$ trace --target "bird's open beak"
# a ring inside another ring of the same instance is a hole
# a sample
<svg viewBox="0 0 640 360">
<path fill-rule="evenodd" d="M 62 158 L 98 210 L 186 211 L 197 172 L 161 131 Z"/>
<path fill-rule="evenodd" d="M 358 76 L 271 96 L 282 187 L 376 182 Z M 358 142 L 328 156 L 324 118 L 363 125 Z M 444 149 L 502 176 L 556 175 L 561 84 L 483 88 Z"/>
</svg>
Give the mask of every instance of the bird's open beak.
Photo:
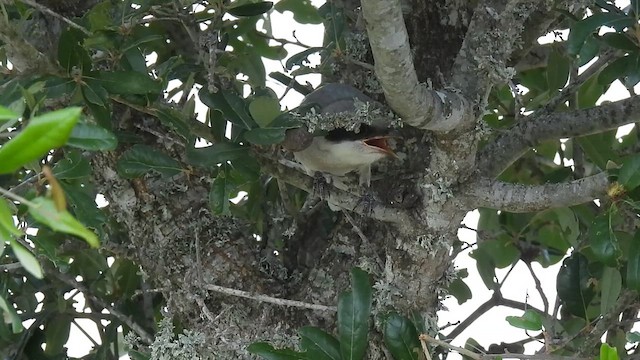
<svg viewBox="0 0 640 360">
<path fill-rule="evenodd" d="M 388 139 L 391 137 L 385 136 L 378 136 L 369 138 L 363 140 L 363 143 L 368 146 L 376 149 L 386 154 L 395 158 L 399 157 L 389 148 Z"/>
</svg>

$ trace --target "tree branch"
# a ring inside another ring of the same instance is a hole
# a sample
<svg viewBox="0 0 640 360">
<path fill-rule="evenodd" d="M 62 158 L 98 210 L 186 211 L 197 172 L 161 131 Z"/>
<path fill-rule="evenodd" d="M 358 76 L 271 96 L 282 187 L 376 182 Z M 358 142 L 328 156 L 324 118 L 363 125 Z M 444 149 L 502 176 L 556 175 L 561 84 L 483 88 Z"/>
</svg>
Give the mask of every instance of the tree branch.
<svg viewBox="0 0 640 360">
<path fill-rule="evenodd" d="M 425 334 L 420 334 L 419 338 L 421 342 L 428 342 L 440 346 L 451 349 L 474 360 L 505 359 L 540 360 L 586 360 L 590 359 L 589 357 L 571 356 L 566 356 L 550 354 L 532 354 L 532 355 L 512 353 L 496 354 L 484 354 L 473 352 L 467 349 L 454 346 L 447 342 L 433 338 Z"/>
<path fill-rule="evenodd" d="M 609 183 L 606 173 L 602 172 L 598 174 L 566 183 L 538 185 L 525 185 L 501 182 L 482 178 L 465 185 L 462 191 L 468 197 L 465 202 L 472 208 L 484 207 L 518 213 L 538 211 L 553 208 L 572 206 L 588 202 L 605 196 Z"/>
<path fill-rule="evenodd" d="M 497 137 L 480 151 L 477 158 L 478 168 L 482 176 L 493 177 L 498 175 L 531 148 L 543 141 L 564 138 L 588 135 L 615 129 L 620 126 L 640 120 L 640 96 L 634 96 L 626 99 L 586 109 L 545 115 L 538 118 L 534 121 L 522 121 Z"/>
<path fill-rule="evenodd" d="M 542 2 L 531 0 L 504 2 L 500 0 L 486 0 L 480 1 L 474 13 L 465 38 L 454 64 L 451 85 L 460 91 L 467 100 L 474 104 L 476 113 L 480 115 L 485 107 L 489 92 L 493 84 L 507 82 L 514 74 L 514 70 L 506 66 L 524 27 L 524 23 L 530 14 L 542 6 L 547 6 Z"/>
<path fill-rule="evenodd" d="M 453 340 L 458 336 L 475 321 L 488 311 L 497 306 L 505 306 L 524 311 L 528 309 L 532 309 L 542 314 L 546 314 L 543 312 L 530 305 L 514 300 L 504 298 L 498 288 L 493 293 L 492 297 L 482 304 L 471 314 L 453 329 L 444 339 Z"/>
<path fill-rule="evenodd" d="M 45 265 L 44 267 L 48 274 L 52 275 L 64 283 L 78 290 L 84 294 L 84 296 L 90 299 L 94 302 L 108 311 L 112 315 L 135 332 L 145 343 L 149 344 L 153 343 L 153 336 L 147 332 L 144 328 L 134 321 L 127 315 L 120 311 L 92 293 L 82 284 L 66 274 L 61 273 L 56 269 Z"/>
<path fill-rule="evenodd" d="M 203 287 L 207 290 L 213 291 L 224 294 L 234 296 L 241 297 L 258 301 L 284 306 L 303 308 L 314 310 L 333 312 L 337 311 L 337 307 L 302 302 L 293 300 L 282 299 L 260 294 L 256 294 L 236 289 L 229 288 L 211 284 L 204 284 Z"/>
<path fill-rule="evenodd" d="M 61 20 L 66 23 L 70 26 L 83 32 L 86 36 L 91 36 L 92 34 L 91 32 L 82 26 L 61 15 L 45 6 L 40 4 L 33 0 L 18 0 L 21 2 L 37 9 L 40 11 L 50 15 Z"/>
<path fill-rule="evenodd" d="M 401 209 L 390 208 L 378 203 L 369 211 L 359 204 L 363 201 L 360 197 L 347 191 L 342 190 L 332 186 L 327 195 L 321 195 L 322 199 L 349 211 L 352 211 L 361 215 L 388 222 L 410 226 L 413 222 L 408 212 Z M 281 164 L 277 164 L 271 159 L 262 158 L 261 165 L 266 172 L 294 186 L 310 193 L 313 192 L 313 179 L 310 177 L 294 169 Z"/>
<path fill-rule="evenodd" d="M 447 92 L 427 90 L 424 85 L 419 83 L 413 62 L 408 36 L 402 14 L 401 7 L 398 0 L 362 0 L 362 9 L 375 62 L 375 71 L 384 91 L 387 101 L 391 108 L 399 114 L 406 123 L 418 128 L 443 132 L 453 130 L 469 119 L 469 111 L 466 100 L 458 94 Z"/>
<path fill-rule="evenodd" d="M 596 349 L 595 344 L 600 344 L 603 334 L 617 323 L 619 315 L 628 307 L 638 301 L 638 296 L 636 292 L 626 290 L 621 293 L 615 306 L 608 312 L 601 317 L 593 328 L 582 338 L 581 345 L 577 347 L 576 356 L 588 356 L 593 355 L 594 350 Z"/>
</svg>

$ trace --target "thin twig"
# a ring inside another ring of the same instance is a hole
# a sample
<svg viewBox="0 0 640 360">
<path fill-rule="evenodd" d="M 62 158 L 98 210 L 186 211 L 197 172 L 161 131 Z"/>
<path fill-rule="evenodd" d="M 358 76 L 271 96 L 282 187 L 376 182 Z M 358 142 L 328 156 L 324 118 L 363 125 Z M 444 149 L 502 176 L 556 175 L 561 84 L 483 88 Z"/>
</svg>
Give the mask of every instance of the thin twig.
<svg viewBox="0 0 640 360">
<path fill-rule="evenodd" d="M 148 344 L 153 343 L 153 337 L 138 324 L 126 315 L 90 292 L 85 286 L 69 276 L 49 267 L 47 267 L 48 273 L 54 276 L 66 284 L 79 290 L 88 298 L 105 309 L 116 318 L 134 331 L 142 340 Z"/>
<path fill-rule="evenodd" d="M 355 65 L 357 65 L 366 69 L 367 70 L 374 72 L 375 72 L 375 67 L 372 65 L 368 63 L 364 62 L 348 57 L 347 56 L 347 61 Z"/>
<path fill-rule="evenodd" d="M 539 279 L 536 275 L 534 271 L 530 262 L 525 262 L 526 265 L 534 281 L 537 290 L 543 302 L 545 315 L 548 314 L 549 308 L 549 303 L 547 298 L 542 288 L 541 283 Z"/>
<path fill-rule="evenodd" d="M 364 234 L 362 231 L 357 225 L 352 217 L 345 211 L 342 212 L 347 220 L 352 226 L 357 235 L 360 237 L 363 242 L 363 243 L 368 244 L 369 242 L 368 238 Z"/>
<path fill-rule="evenodd" d="M 22 264 L 19 262 L 14 262 L 16 263 L 12 263 L 0 265 L 0 271 L 11 271 L 23 268 Z"/>
<path fill-rule="evenodd" d="M 282 179 L 278 178 L 276 179 L 280 195 L 280 197 L 285 208 L 289 213 L 290 215 L 295 216 L 297 215 L 298 211 L 293 204 L 289 195 L 288 188 L 287 190 L 287 185 Z"/>
<path fill-rule="evenodd" d="M 420 334 L 419 337 L 420 340 L 423 345 L 423 350 L 426 346 L 425 343 L 427 342 L 448 348 L 456 351 L 462 355 L 465 355 L 475 360 L 481 360 L 482 356 L 467 349 L 461 348 L 450 344 L 444 341 L 433 338 L 425 334 Z"/>
<path fill-rule="evenodd" d="M 210 322 L 215 322 L 216 318 L 211 312 L 206 305 L 204 301 L 200 296 L 196 296 L 195 298 L 196 302 L 201 308 L 202 312 L 204 315 Z"/>
<path fill-rule="evenodd" d="M 26 199 L 7 190 L 1 187 L 0 188 L 0 194 L 4 195 L 5 197 L 19 202 L 30 207 L 32 207 L 36 206 L 34 203 Z"/>
<path fill-rule="evenodd" d="M 422 349 L 425 356 L 427 360 L 432 360 L 432 358 L 428 348 L 425 340 L 420 337 L 419 337 L 421 344 Z"/>
<path fill-rule="evenodd" d="M 98 347 L 99 345 L 83 328 L 83 327 L 79 325 L 75 319 L 72 319 L 72 323 L 91 341 L 93 343 L 94 347 Z"/>
<path fill-rule="evenodd" d="M 206 284 L 202 286 L 207 290 L 213 291 L 228 295 L 235 296 L 278 305 L 303 308 L 322 311 L 337 312 L 337 308 L 333 306 L 328 306 L 303 302 L 299 301 L 283 299 L 260 294 L 255 294 L 240 290 L 220 286 L 211 284 Z"/>
<path fill-rule="evenodd" d="M 91 31 L 76 23 L 62 15 L 57 13 L 56 12 L 41 4 L 40 4 L 33 0 L 18 0 L 41 11 L 59 19 L 63 21 L 72 27 L 81 31 L 88 36 L 92 35 Z"/>
<path fill-rule="evenodd" d="M 557 95 L 553 98 L 539 111 L 535 113 L 530 121 L 534 121 L 538 117 L 546 115 L 554 111 L 558 105 L 570 99 L 570 98 L 590 77 L 594 75 L 602 68 L 607 65 L 618 55 L 618 51 L 612 51 L 603 54 L 590 66 L 581 74 L 572 79 L 570 83 Z"/>
<path fill-rule="evenodd" d="M 484 354 L 476 353 L 466 349 L 452 345 L 447 342 L 433 338 L 425 334 L 422 334 L 418 336 L 425 349 L 424 343 L 428 342 L 434 344 L 454 350 L 462 355 L 467 356 L 475 360 L 503 359 L 507 358 L 529 360 L 587 360 L 590 358 L 577 356 L 564 356 L 549 354 L 534 354 L 530 355 L 526 354 L 509 353 L 495 354 Z"/>
</svg>

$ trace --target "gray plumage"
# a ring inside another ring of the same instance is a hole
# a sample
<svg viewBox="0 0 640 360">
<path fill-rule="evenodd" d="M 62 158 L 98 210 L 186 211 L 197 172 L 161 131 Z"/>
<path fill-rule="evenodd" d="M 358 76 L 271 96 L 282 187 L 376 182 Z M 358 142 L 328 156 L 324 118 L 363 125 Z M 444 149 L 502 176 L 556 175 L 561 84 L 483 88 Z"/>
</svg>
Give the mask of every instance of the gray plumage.
<svg viewBox="0 0 640 360">
<path fill-rule="evenodd" d="M 362 131 L 358 134 L 346 132 L 342 129 L 337 129 L 324 136 L 314 137 L 310 145 L 302 151 L 294 152 L 294 156 L 303 166 L 308 174 L 312 175 L 317 171 L 338 176 L 343 176 L 352 171 L 357 171 L 360 176 L 360 184 L 370 186 L 370 166 L 374 162 L 394 154 L 387 146 L 386 142 L 387 136 L 375 134 L 371 131 Z M 332 114 L 355 111 L 355 99 L 365 102 L 374 103 L 372 99 L 351 86 L 342 84 L 328 84 L 323 86 L 306 96 L 301 106 L 316 104 L 321 114 Z"/>
</svg>

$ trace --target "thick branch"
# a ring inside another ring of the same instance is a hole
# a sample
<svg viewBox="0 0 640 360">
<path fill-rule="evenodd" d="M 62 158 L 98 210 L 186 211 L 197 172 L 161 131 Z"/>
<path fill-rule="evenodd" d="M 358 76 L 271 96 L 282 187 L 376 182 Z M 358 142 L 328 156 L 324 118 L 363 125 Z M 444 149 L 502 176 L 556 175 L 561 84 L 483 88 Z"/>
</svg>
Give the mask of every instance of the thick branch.
<svg viewBox="0 0 640 360">
<path fill-rule="evenodd" d="M 618 128 L 620 126 L 640 120 L 640 96 L 635 96 L 630 98 L 586 109 L 560 113 L 555 113 L 540 117 L 534 121 L 522 121 L 499 136 L 480 151 L 477 162 L 481 175 L 491 177 L 496 176 L 527 152 L 531 148 L 543 141 L 564 138 L 594 134 Z"/>
<path fill-rule="evenodd" d="M 588 202 L 605 196 L 609 183 L 605 172 L 595 175 L 566 183 L 537 185 L 524 185 L 494 181 L 484 178 L 465 185 L 462 191 L 467 197 L 466 201 L 471 208 L 483 207 L 519 213 L 538 211 L 553 208 L 572 206 Z"/>
<path fill-rule="evenodd" d="M 384 91 L 387 101 L 393 110 L 397 112 L 406 123 L 419 128 L 444 132 L 452 130 L 460 126 L 468 116 L 467 103 L 460 95 L 453 93 L 427 90 L 425 86 L 419 83 L 412 58 L 408 35 L 402 15 L 401 7 L 398 0 L 362 0 L 362 7 L 371 46 L 375 61 L 375 71 Z"/>
<path fill-rule="evenodd" d="M 477 114 L 480 115 L 485 106 L 490 89 L 494 83 L 507 82 L 514 74 L 513 69 L 507 68 L 506 64 L 514 50 L 516 42 L 520 37 L 525 21 L 532 12 L 544 5 L 540 2 L 531 0 L 510 2 L 505 6 L 504 1 L 490 0 L 479 1 L 471 21 L 467 34 L 454 64 L 451 85 L 462 92 L 463 96 L 475 105 Z"/>
</svg>

